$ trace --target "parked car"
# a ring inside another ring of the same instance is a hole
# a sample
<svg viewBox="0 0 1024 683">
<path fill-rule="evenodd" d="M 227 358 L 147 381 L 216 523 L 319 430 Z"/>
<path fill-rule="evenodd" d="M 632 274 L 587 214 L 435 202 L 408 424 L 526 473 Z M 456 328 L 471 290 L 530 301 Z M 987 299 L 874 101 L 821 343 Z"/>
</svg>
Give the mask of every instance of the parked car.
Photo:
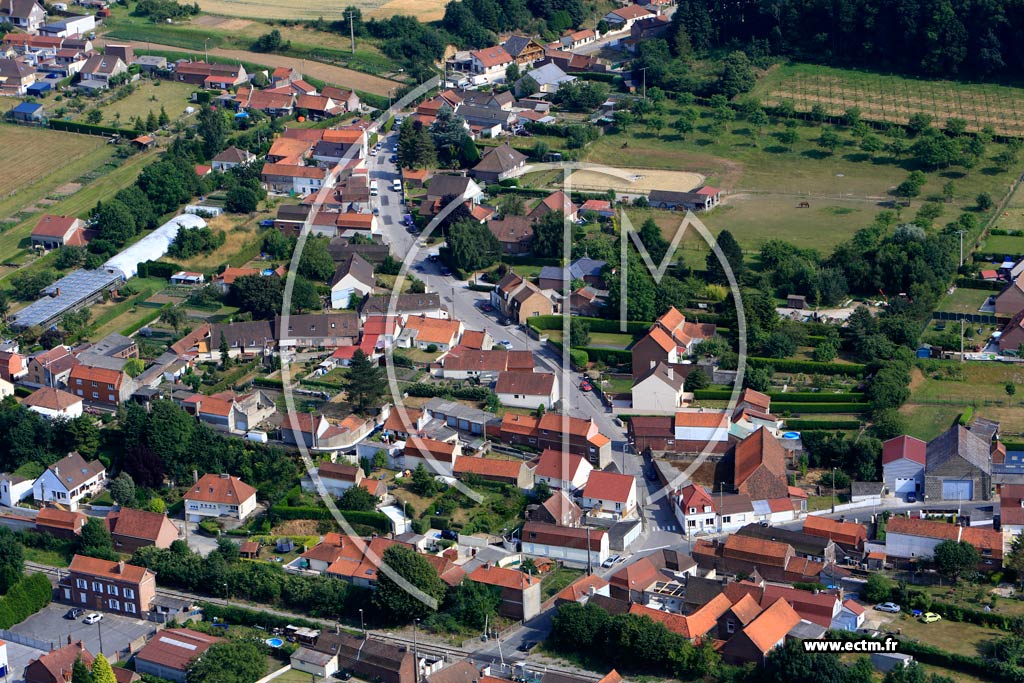
<svg viewBox="0 0 1024 683">
<path fill-rule="evenodd" d="M 936 622 L 941 620 L 941 616 L 935 613 L 931 612 L 925 612 L 920 618 L 921 622 L 927 624 Z"/>
<path fill-rule="evenodd" d="M 512 350 L 513 348 L 511 341 L 506 339 L 507 340 L 502 340 L 498 342 L 499 344 L 507 350 Z"/>
<path fill-rule="evenodd" d="M 537 641 L 524 641 L 517 649 L 518 651 L 523 652 L 529 652 L 537 645 Z"/>
<path fill-rule="evenodd" d="M 593 390 L 593 386 L 588 380 L 584 380 L 580 382 L 579 389 L 584 392 L 589 392 Z"/>
<path fill-rule="evenodd" d="M 873 608 L 879 611 L 890 613 L 898 613 L 902 610 L 900 606 L 892 602 L 886 602 L 877 605 Z"/>
<path fill-rule="evenodd" d="M 907 494 L 907 502 L 910 503 L 915 503 L 917 502 L 917 498 L 915 493 L 912 492 Z"/>
<path fill-rule="evenodd" d="M 99 622 L 103 620 L 103 615 L 95 612 L 89 614 L 83 619 L 83 623 L 91 625 Z"/>
<path fill-rule="evenodd" d="M 77 607 L 69 609 L 65 614 L 63 618 L 71 620 L 76 620 L 84 613 L 84 609 Z"/>
<path fill-rule="evenodd" d="M 610 568 L 617 562 L 621 559 L 621 555 L 615 554 L 609 557 L 602 563 L 602 567 L 606 568 Z"/>
</svg>

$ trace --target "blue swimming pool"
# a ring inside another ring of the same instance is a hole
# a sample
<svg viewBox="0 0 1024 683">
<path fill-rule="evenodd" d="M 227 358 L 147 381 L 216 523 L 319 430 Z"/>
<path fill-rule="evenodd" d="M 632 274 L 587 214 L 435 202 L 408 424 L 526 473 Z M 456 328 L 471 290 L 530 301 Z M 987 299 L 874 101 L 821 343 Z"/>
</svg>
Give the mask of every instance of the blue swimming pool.
<svg viewBox="0 0 1024 683">
<path fill-rule="evenodd" d="M 782 438 L 787 439 L 796 439 L 800 438 L 800 432 L 787 432 L 782 435 Z"/>
<path fill-rule="evenodd" d="M 265 643 L 269 646 L 273 648 L 278 648 L 282 646 L 284 642 L 283 639 L 276 637 L 265 639 Z"/>
</svg>

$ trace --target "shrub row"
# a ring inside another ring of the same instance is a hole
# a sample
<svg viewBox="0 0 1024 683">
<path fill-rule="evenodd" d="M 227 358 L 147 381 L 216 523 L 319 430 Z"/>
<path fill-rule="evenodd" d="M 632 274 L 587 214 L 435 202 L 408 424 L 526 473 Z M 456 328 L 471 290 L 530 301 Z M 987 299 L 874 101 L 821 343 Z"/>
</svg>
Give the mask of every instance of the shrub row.
<svg viewBox="0 0 1024 683">
<path fill-rule="evenodd" d="M 863 401 L 863 394 L 857 392 L 835 393 L 826 393 L 804 392 L 789 393 L 769 392 L 768 395 L 774 404 L 807 403 L 857 403 Z M 715 389 L 707 389 L 694 391 L 695 400 L 729 400 L 732 394 L 731 390 Z"/>
<path fill-rule="evenodd" d="M 495 289 L 495 285 L 485 284 L 472 283 L 467 285 L 467 289 L 472 291 L 485 292 L 490 292 Z"/>
<path fill-rule="evenodd" d="M 298 382 L 301 386 L 331 390 L 336 391 L 340 390 L 345 387 L 342 383 L 311 379 L 302 379 Z"/>
<path fill-rule="evenodd" d="M 855 430 L 860 428 L 861 424 L 859 420 L 812 420 L 788 419 L 784 421 L 787 429 L 807 431 L 824 430 L 832 431 L 835 430 Z"/>
<path fill-rule="evenodd" d="M 961 414 L 958 419 L 958 423 L 962 426 L 966 426 L 972 421 L 974 409 L 973 406 L 967 406 L 965 410 Z"/>
<path fill-rule="evenodd" d="M 1018 619 L 1009 615 L 968 608 L 941 602 L 931 602 L 930 610 L 951 621 L 967 623 L 1013 632 Z"/>
<path fill-rule="evenodd" d="M 872 408 L 869 403 L 863 402 L 853 402 L 849 403 L 791 403 L 781 404 L 772 412 L 779 413 L 796 413 L 819 414 L 837 413 L 842 414 L 857 414 L 867 412 Z"/>
<path fill-rule="evenodd" d="M 619 321 L 599 318 L 572 316 L 576 319 L 580 320 L 588 325 L 591 332 L 617 334 L 622 332 Z M 526 324 L 538 331 L 563 329 L 563 317 L 558 315 L 548 315 L 529 318 Z M 627 325 L 626 334 L 643 335 L 653 323 L 640 321 L 629 321 Z"/>
<path fill-rule="evenodd" d="M 1001 281 L 989 281 L 977 279 L 960 277 L 956 281 L 956 287 L 993 291 L 1000 291 L 1005 288 L 1006 283 Z"/>
<path fill-rule="evenodd" d="M 279 615 L 271 612 L 251 610 L 238 607 L 214 603 L 201 602 L 205 619 L 212 622 L 214 617 L 221 621 L 231 624 L 265 628 L 269 629 L 278 628 L 282 629 L 289 625 L 318 629 L 322 628 L 322 624 L 296 617 Z"/>
<path fill-rule="evenodd" d="M 7 629 L 21 622 L 47 605 L 51 601 L 53 589 L 46 575 L 39 573 L 25 576 L 18 580 L 10 589 L 7 594 L 0 598 L 0 628 Z"/>
<path fill-rule="evenodd" d="M 257 377 L 252 380 L 254 386 L 260 386 L 258 387 L 283 389 L 283 381 L 279 379 L 268 378 L 264 377 Z"/>
<path fill-rule="evenodd" d="M 309 506 L 289 506 L 275 505 L 272 509 L 272 515 L 281 520 L 329 520 L 333 518 L 329 509 Z M 390 522 L 386 515 L 378 512 L 354 511 L 340 511 L 349 524 L 361 524 L 372 527 L 384 533 L 390 532 Z"/>
<path fill-rule="evenodd" d="M 141 134 L 137 131 L 133 130 L 101 125 L 70 121 L 62 119 L 49 119 L 49 127 L 54 130 L 92 135 L 112 136 L 117 135 L 122 136 L 128 139 L 133 139 Z"/>
<path fill-rule="evenodd" d="M 138 265 L 139 277 L 151 277 L 168 279 L 175 273 L 182 269 L 175 264 L 158 261 L 147 261 Z"/>
<path fill-rule="evenodd" d="M 822 362 L 756 357 L 748 357 L 747 362 L 751 367 L 763 367 L 768 366 L 773 367 L 776 372 L 833 375 L 847 375 L 853 377 L 862 377 L 865 371 L 865 366 L 860 364 L 846 363 L 828 363 Z"/>
</svg>

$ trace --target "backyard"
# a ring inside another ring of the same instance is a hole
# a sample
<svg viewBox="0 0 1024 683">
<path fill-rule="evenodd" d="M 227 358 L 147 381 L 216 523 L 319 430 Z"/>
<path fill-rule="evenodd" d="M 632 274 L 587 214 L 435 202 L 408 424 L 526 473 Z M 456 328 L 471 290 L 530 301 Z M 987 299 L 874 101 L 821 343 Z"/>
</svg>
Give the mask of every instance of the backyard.
<svg viewBox="0 0 1024 683">
<path fill-rule="evenodd" d="M 127 126 L 131 120 L 137 117 L 145 120 L 151 112 L 158 117 L 163 106 L 172 122 L 185 116 L 185 109 L 189 104 L 189 98 L 196 89 L 194 85 L 167 80 L 159 80 L 141 79 L 136 83 L 134 92 L 121 99 L 109 100 L 101 107 L 104 117 L 103 123 L 110 125 Z M 77 118 L 84 119 L 85 113 Z"/>
<path fill-rule="evenodd" d="M 996 293 L 988 290 L 984 290 L 965 288 L 956 288 L 951 292 L 943 297 L 936 308 L 937 311 L 956 313 L 978 313 L 983 304 Z"/>
<path fill-rule="evenodd" d="M 925 372 L 918 368 L 912 372 L 911 397 L 900 411 L 908 419 L 908 430 L 911 435 L 928 440 L 948 429 L 965 410 L 971 408 L 974 416 L 1001 421 L 1001 433 L 1008 436 L 1024 433 L 1024 413 L 1019 395 L 1008 396 L 1006 389 L 1008 382 L 1018 387 L 1024 380 L 1024 368 L 1011 363 L 983 362 L 964 363 L 929 361 Z"/>
</svg>

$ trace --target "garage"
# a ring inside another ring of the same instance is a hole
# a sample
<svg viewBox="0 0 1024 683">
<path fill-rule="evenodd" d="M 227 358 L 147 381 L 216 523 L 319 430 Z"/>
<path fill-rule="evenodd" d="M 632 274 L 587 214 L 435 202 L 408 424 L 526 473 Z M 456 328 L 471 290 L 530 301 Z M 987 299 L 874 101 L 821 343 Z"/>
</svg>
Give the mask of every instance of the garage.
<svg viewBox="0 0 1024 683">
<path fill-rule="evenodd" d="M 893 493 L 896 495 L 903 495 L 911 493 L 916 493 L 917 489 L 917 485 L 916 478 L 905 478 L 897 477 L 894 481 L 894 489 Z"/>
<path fill-rule="evenodd" d="M 971 500 L 973 492 L 973 481 L 969 480 L 944 480 L 942 484 L 942 496 L 944 500 Z"/>
</svg>

